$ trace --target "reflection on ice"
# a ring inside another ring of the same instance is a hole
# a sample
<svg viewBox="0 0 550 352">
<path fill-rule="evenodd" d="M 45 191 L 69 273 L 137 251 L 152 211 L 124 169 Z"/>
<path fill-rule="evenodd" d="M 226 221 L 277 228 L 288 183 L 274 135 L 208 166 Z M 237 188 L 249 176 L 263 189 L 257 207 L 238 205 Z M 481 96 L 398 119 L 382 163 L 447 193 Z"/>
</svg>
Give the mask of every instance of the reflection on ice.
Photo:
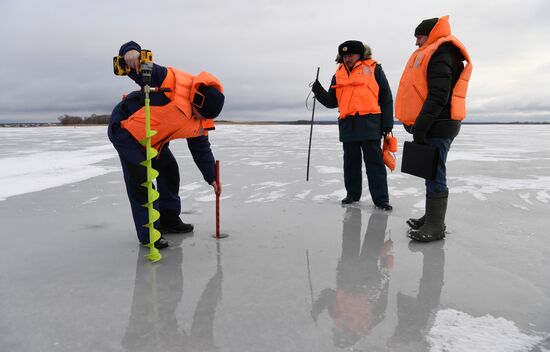
<svg viewBox="0 0 550 352">
<path fill-rule="evenodd" d="M 389 344 L 396 350 L 402 350 L 405 346 L 414 345 L 416 350 L 428 350 L 428 342 L 425 337 L 425 333 L 430 327 L 433 321 L 433 317 L 439 306 L 440 302 L 442 289 L 444 284 L 445 260 L 445 253 L 443 249 L 444 242 L 440 241 L 425 244 L 410 242 L 409 247 L 411 251 L 421 253 L 423 258 L 422 273 L 418 287 L 418 294 L 414 297 L 406 295 L 400 292 L 397 293 L 397 308 L 398 322 L 393 335 L 389 340 Z"/>
<path fill-rule="evenodd" d="M 135 284 L 128 327 L 122 341 L 122 345 L 127 352 L 174 351 L 188 352 L 207 351 L 218 351 L 214 339 L 214 322 L 217 308 L 222 296 L 222 290 L 223 274 L 220 249 L 218 241 L 218 262 L 215 272 L 206 285 L 196 305 L 190 329 L 186 331 L 176 319 L 176 310 L 184 294 L 182 267 L 182 249 L 179 245 L 187 237 L 180 235 L 170 236 L 171 247 L 163 252 L 163 262 L 152 264 L 143 259 L 147 251 L 142 245 L 138 253 Z"/>
<path fill-rule="evenodd" d="M 388 217 L 387 213 L 375 213 L 370 216 L 366 231 L 362 241 L 361 236 L 361 208 L 348 207 L 343 221 L 341 258 L 338 263 L 336 275 L 336 288 L 328 288 L 321 290 L 317 298 L 312 304 L 311 315 L 314 321 L 318 320 L 321 313 L 326 309 L 333 322 L 332 339 L 335 346 L 341 348 L 351 347 L 366 335 L 385 318 L 385 313 L 388 302 L 389 280 L 389 275 L 393 265 L 393 256 L 391 252 L 393 243 L 390 239 L 386 240 L 386 230 Z"/>
</svg>

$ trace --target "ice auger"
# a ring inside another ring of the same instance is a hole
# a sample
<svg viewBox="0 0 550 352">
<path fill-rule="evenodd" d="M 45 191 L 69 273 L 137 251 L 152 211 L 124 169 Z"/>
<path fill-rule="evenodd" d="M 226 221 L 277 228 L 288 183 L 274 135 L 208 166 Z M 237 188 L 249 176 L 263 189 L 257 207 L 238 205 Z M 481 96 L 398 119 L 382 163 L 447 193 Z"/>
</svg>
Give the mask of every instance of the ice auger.
<svg viewBox="0 0 550 352">
<path fill-rule="evenodd" d="M 148 198 L 147 203 L 141 205 L 148 209 L 148 223 L 142 226 L 149 228 L 149 242 L 146 246 L 151 250 L 145 257 L 153 262 L 159 261 L 162 257 L 159 251 L 154 244 L 160 237 L 160 232 L 154 228 L 154 223 L 160 218 L 160 214 L 153 206 L 154 201 L 159 198 L 159 194 L 153 187 L 153 181 L 158 177 L 159 173 L 152 166 L 152 159 L 158 155 L 158 151 L 151 146 L 151 137 L 155 135 L 157 131 L 151 130 L 150 121 L 150 103 L 149 92 L 161 90 L 158 88 L 150 87 L 153 64 L 152 59 L 152 52 L 148 50 L 141 50 L 140 56 L 141 72 L 144 86 L 143 87 L 145 106 L 145 138 L 139 142 L 145 147 L 146 155 L 146 159 L 140 164 L 146 168 L 147 180 L 140 185 L 147 188 L 147 194 Z M 113 58 L 114 73 L 117 75 L 126 75 L 131 71 L 123 57 L 119 56 Z"/>
</svg>

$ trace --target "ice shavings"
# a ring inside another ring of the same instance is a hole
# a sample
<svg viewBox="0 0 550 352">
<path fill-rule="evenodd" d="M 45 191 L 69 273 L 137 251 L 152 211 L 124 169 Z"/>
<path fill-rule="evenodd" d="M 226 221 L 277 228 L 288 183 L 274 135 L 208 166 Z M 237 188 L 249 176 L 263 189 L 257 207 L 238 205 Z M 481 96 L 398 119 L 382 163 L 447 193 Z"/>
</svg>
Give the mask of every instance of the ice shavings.
<svg viewBox="0 0 550 352">
<path fill-rule="evenodd" d="M 427 336 L 427 340 L 431 346 L 431 352 L 442 352 L 447 351 L 460 352 L 483 351 L 515 352 L 530 351 L 538 344 L 544 340 L 544 337 L 525 334 L 518 329 L 513 322 L 502 318 L 496 318 L 489 315 L 476 318 L 465 313 L 452 309 L 438 310 L 433 326 Z"/>
<path fill-rule="evenodd" d="M 95 165 L 102 161 L 116 157 L 116 153 L 111 145 L 100 145 L 77 150 L 63 151 L 48 151 L 36 153 L 32 155 L 25 155 L 0 159 L 0 200 L 13 196 L 42 190 L 67 184 L 78 182 L 108 173 L 119 169 Z"/>
</svg>

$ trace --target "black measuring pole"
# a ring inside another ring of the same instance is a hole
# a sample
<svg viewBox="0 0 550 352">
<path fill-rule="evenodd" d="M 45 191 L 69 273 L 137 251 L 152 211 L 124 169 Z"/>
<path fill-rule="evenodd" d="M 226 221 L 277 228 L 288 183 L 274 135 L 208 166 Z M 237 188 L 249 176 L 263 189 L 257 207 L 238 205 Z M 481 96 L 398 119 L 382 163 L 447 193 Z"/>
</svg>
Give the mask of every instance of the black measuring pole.
<svg viewBox="0 0 550 352">
<path fill-rule="evenodd" d="M 308 149 L 307 168 L 306 181 L 309 181 L 309 173 L 310 159 L 311 149 L 312 135 L 314 119 L 315 107 L 316 100 L 315 95 L 313 99 L 313 104 L 311 122 L 310 129 L 309 144 Z M 317 81 L 319 76 L 319 72 L 320 68 L 318 66 L 316 76 L 316 80 L 314 81 Z"/>
</svg>

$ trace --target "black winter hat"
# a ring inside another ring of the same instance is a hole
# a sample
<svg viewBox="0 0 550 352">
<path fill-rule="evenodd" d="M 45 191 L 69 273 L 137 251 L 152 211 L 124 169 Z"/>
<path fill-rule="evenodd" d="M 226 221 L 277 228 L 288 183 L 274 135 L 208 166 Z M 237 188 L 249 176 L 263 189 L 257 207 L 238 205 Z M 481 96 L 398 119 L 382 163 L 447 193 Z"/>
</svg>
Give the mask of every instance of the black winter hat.
<svg viewBox="0 0 550 352">
<path fill-rule="evenodd" d="M 439 19 L 437 18 L 433 18 L 429 19 L 426 19 L 421 22 L 415 29 L 414 36 L 421 35 L 429 36 L 430 33 Z"/>
<path fill-rule="evenodd" d="M 358 54 L 363 55 L 365 51 L 365 48 L 362 42 L 354 40 L 349 40 L 339 45 L 338 50 L 338 54 L 341 56 L 353 54 Z"/>
<path fill-rule="evenodd" d="M 222 93 L 217 89 L 211 86 L 201 85 L 197 90 L 194 96 L 193 100 L 193 104 L 197 109 L 202 116 L 206 118 L 212 119 L 217 117 L 220 113 L 223 107 L 225 98 L 223 93 Z"/>
</svg>

